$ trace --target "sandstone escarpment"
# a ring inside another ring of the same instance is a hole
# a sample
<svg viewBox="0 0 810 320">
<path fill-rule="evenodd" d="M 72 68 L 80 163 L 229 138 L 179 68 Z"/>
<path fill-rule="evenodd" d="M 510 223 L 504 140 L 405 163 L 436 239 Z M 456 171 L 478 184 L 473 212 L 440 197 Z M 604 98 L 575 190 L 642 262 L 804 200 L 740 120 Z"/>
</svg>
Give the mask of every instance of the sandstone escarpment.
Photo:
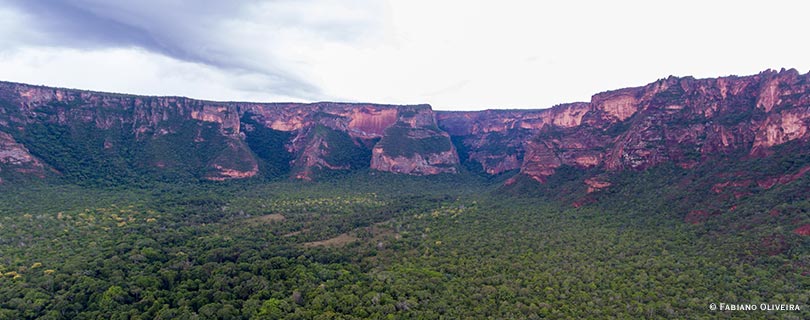
<svg viewBox="0 0 810 320">
<path fill-rule="evenodd" d="M 456 150 L 448 134 L 439 129 L 432 111 L 424 107 L 404 112 L 396 123 L 385 130 L 383 137 L 373 148 L 372 153 L 371 168 L 376 170 L 419 175 L 429 175 L 443 173 L 457 173 L 457 167 L 459 160 Z"/>
<path fill-rule="evenodd" d="M 434 114 L 429 105 L 402 106 L 386 105 L 333 103 L 315 103 L 311 104 L 268 104 L 240 105 L 241 109 L 260 123 L 275 130 L 291 132 L 294 136 L 287 145 L 287 151 L 296 156 L 292 163 L 297 178 L 310 180 L 317 170 L 346 170 L 362 167 L 369 167 L 374 170 L 421 175 L 456 172 L 457 156 L 448 135 L 437 128 Z M 450 147 L 433 154 L 431 149 L 418 147 L 424 144 Z M 399 154 L 398 150 L 410 150 L 414 148 L 418 154 Z M 336 153 L 344 156 L 336 158 Z M 361 166 L 357 158 L 363 160 Z M 347 149 L 353 150 L 347 155 Z"/>
<path fill-rule="evenodd" d="M 0 128 L 9 132 L 11 138 L 17 136 L 37 142 L 35 151 L 51 156 L 46 160 L 60 162 L 60 156 L 49 154 L 59 143 L 79 146 L 74 158 L 84 157 L 80 152 L 88 152 L 109 167 L 108 171 L 167 171 L 186 170 L 184 174 L 212 180 L 240 179 L 256 176 L 261 169 L 279 174 L 291 169 L 295 178 L 310 179 L 320 170 L 350 170 L 364 167 L 378 170 L 417 174 L 430 174 L 456 171 L 457 157 L 447 135 L 436 128 L 435 117 L 429 105 L 403 106 L 356 103 L 252 103 L 203 101 L 179 97 L 148 97 L 43 87 L 12 83 L 0 83 Z M 435 154 L 429 153 L 405 156 L 388 154 L 386 150 L 396 150 L 397 146 L 389 143 L 387 148 L 376 147 L 378 156 L 372 161 L 372 150 L 382 139 L 414 145 L 411 140 L 426 142 L 443 141 L 452 148 Z M 404 136 L 385 139 L 388 129 L 396 125 L 412 132 L 390 131 Z M 138 155 L 134 162 L 128 154 L 133 143 Z M 42 144 L 35 135 L 45 135 L 52 140 Z"/>
<path fill-rule="evenodd" d="M 767 71 L 752 76 L 703 79 L 668 77 L 643 86 L 594 94 L 590 102 L 572 103 L 539 110 L 492 110 L 469 112 L 435 112 L 427 105 L 402 106 L 359 103 L 258 103 L 202 101 L 180 97 L 148 97 L 43 87 L 12 83 L 0 83 L 0 129 L 3 133 L 0 170 L 71 173 L 70 162 L 89 160 L 113 176 L 125 171 L 136 174 L 183 170 L 181 175 L 216 180 L 251 178 L 262 173 L 312 179 L 322 170 L 352 170 L 361 168 L 418 175 L 458 172 L 459 165 L 491 175 L 517 170 L 537 181 L 544 181 L 564 166 L 603 172 L 644 169 L 668 162 L 684 168 L 695 168 L 717 155 L 736 154 L 747 157 L 768 156 L 775 148 L 790 143 L 807 143 L 810 137 L 810 77 L 793 70 Z M 597 191 L 603 183 L 590 183 L 589 188 Z"/>
<path fill-rule="evenodd" d="M 440 128 L 456 138 L 464 149 L 464 162 L 469 161 L 475 162 L 484 171 L 489 174 L 499 174 L 507 171 L 519 169 L 526 152 L 525 144 L 543 129 L 548 127 L 563 128 L 569 128 L 579 126 L 589 109 L 589 105 L 585 103 L 572 103 L 541 110 L 490 110 L 470 112 L 437 112 L 437 121 Z"/>
<path fill-rule="evenodd" d="M 2 82 L 0 86 L 0 99 L 3 103 L 0 124 L 1 129 L 36 146 L 34 151 L 50 162 L 65 162 L 83 158 L 93 159 L 88 165 L 106 166 L 111 175 L 131 170 L 149 171 L 164 168 L 188 168 L 186 174 L 214 180 L 250 177 L 256 174 L 255 164 L 240 135 L 239 113 L 236 106 L 230 104 L 195 100 L 181 97 L 147 97 L 52 88 Z M 52 163 L 56 168 L 70 171 L 71 163 Z M 186 140 L 193 144 L 178 149 L 178 140 Z M 188 154 L 176 154 L 181 149 Z M 130 161 L 136 155 L 140 161 Z"/>
<path fill-rule="evenodd" d="M 672 162 L 684 168 L 692 168 L 715 155 L 739 152 L 752 156 L 765 155 L 774 147 L 793 141 L 807 142 L 810 138 L 810 75 L 800 75 L 796 70 L 768 71 L 756 75 L 743 77 L 732 76 L 714 79 L 702 79 L 669 77 L 641 87 L 623 89 L 596 94 L 589 103 L 563 105 L 544 110 L 491 110 L 475 112 L 440 112 L 437 117 L 441 126 L 465 147 L 463 161 L 474 161 L 481 164 L 485 171 L 493 174 L 515 167 L 509 156 L 515 155 L 520 161 L 520 172 L 542 182 L 560 167 L 596 168 L 609 171 L 640 170 L 666 162 Z"/>
<path fill-rule="evenodd" d="M 456 165 L 458 160 L 453 150 L 424 154 L 413 154 L 409 156 L 401 155 L 391 155 L 387 154 L 385 149 L 376 147 L 373 151 L 371 167 L 376 170 L 417 175 L 430 175 L 444 173 L 457 173 Z"/>
</svg>

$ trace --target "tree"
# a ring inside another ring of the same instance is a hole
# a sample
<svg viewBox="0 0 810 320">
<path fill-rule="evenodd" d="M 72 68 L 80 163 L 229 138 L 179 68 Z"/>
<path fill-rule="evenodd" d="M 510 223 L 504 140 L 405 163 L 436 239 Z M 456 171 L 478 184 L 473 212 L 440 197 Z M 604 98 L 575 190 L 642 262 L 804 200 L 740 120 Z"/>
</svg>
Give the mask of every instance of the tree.
<svg viewBox="0 0 810 320">
<path fill-rule="evenodd" d="M 272 298 L 263 303 L 260 309 L 258 314 L 251 319 L 280 319 L 285 314 L 284 310 L 288 309 L 289 306 L 286 301 L 281 300 Z"/>
</svg>

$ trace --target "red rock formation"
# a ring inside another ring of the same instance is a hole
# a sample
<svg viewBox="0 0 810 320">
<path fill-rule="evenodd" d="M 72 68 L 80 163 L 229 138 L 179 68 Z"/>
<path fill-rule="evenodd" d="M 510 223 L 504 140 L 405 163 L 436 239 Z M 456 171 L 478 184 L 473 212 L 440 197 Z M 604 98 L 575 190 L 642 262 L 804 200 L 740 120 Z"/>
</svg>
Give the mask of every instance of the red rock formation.
<svg viewBox="0 0 810 320">
<path fill-rule="evenodd" d="M 378 137 L 383 135 L 384 131 L 398 120 L 398 113 L 396 109 L 382 109 L 366 107 L 353 109 L 348 126 L 349 132 L 360 134 L 367 136 Z"/>
<path fill-rule="evenodd" d="M 684 168 L 692 168 L 713 155 L 743 150 L 753 156 L 767 154 L 772 147 L 792 141 L 809 141 L 810 134 L 810 74 L 800 75 L 794 70 L 773 71 L 769 70 L 756 75 L 744 77 L 733 76 L 715 79 L 702 79 L 669 77 L 642 87 L 622 89 L 594 95 L 590 103 L 562 105 L 547 110 L 458 112 L 438 113 L 439 125 L 451 135 L 459 137 L 468 151 L 465 160 L 480 162 L 487 172 L 499 173 L 494 168 L 514 168 L 505 164 L 505 154 L 513 154 L 522 159 L 521 172 L 541 182 L 563 165 L 584 168 L 596 167 L 611 171 L 632 169 L 639 170 L 671 161 Z M 493 144 L 512 148 L 493 148 Z"/>
<path fill-rule="evenodd" d="M 594 177 L 590 177 L 592 178 L 589 178 L 584 181 L 587 186 L 588 186 L 587 193 L 590 193 L 595 192 L 608 187 L 612 185 L 609 181 L 606 181 L 602 178 Z"/>
<path fill-rule="evenodd" d="M 213 172 L 205 176 L 206 179 L 217 181 L 233 179 L 242 179 L 252 177 L 259 173 L 258 162 L 252 155 L 248 147 L 240 141 L 231 140 L 228 143 L 227 151 L 220 153 L 218 157 L 211 161 L 208 166 Z"/>
<path fill-rule="evenodd" d="M 385 135 L 374 147 L 372 151 L 371 168 L 376 170 L 417 175 L 430 175 L 442 173 L 457 173 L 457 167 L 459 160 L 456 150 L 452 143 L 448 134 L 438 129 L 435 116 L 431 110 L 426 108 L 417 108 L 402 112 L 395 127 L 386 130 Z"/>
<path fill-rule="evenodd" d="M 292 133 L 292 138 L 284 146 L 292 155 L 295 172 L 311 172 L 311 168 L 344 169 L 344 165 L 325 161 L 330 144 L 307 136 L 313 127 L 322 126 L 348 135 L 356 145 L 371 150 L 368 163 L 372 169 L 413 174 L 453 173 L 458 162 L 473 163 L 490 175 L 518 169 L 535 180 L 543 181 L 563 166 L 609 171 L 641 170 L 667 162 L 690 169 L 719 153 L 744 152 L 753 157 L 767 155 L 774 147 L 791 142 L 810 142 L 810 74 L 800 75 L 796 70 L 768 71 L 753 76 L 704 79 L 668 77 L 641 87 L 623 89 L 595 94 L 589 103 L 572 103 L 541 110 L 491 110 L 472 112 L 433 112 L 428 105 L 415 106 L 333 103 L 296 104 L 292 103 L 269 104 L 202 101 L 178 97 L 149 97 L 91 92 L 0 82 L 0 130 L 13 136 L 32 123 L 45 122 L 67 125 L 84 124 L 103 130 L 121 130 L 132 133 L 138 142 L 176 134 L 184 120 L 215 127 L 227 145 L 201 169 L 215 172 L 205 176 L 214 179 L 242 178 L 255 175 L 256 160 L 245 143 L 241 119 L 245 116 L 270 129 Z M 391 142 L 414 145 L 408 148 L 418 151 L 402 153 Z M 764 188 L 782 180 L 760 180 L 755 181 Z M 191 139 L 196 143 L 214 143 L 199 134 Z M 100 148 L 115 149 L 114 141 L 108 140 Z M 421 144 L 442 145 L 438 148 L 423 148 Z M 155 158 L 154 163 L 171 164 Z M 241 158 L 234 162 L 229 156 Z"/>
<path fill-rule="evenodd" d="M 416 175 L 430 175 L 444 173 L 458 173 L 454 165 L 458 163 L 458 159 L 454 149 L 438 153 L 422 154 L 417 153 L 410 156 L 394 156 L 386 154 L 386 150 L 382 148 L 373 148 L 371 167 L 375 170 Z"/>
<path fill-rule="evenodd" d="M 591 105 L 597 110 L 602 110 L 605 114 L 615 118 L 619 121 L 623 121 L 627 119 L 637 112 L 639 107 L 639 102 L 638 98 L 639 92 L 639 88 L 631 88 L 627 89 L 612 91 L 595 95 L 592 98 Z"/>
<path fill-rule="evenodd" d="M 4 132 L 0 132 L 0 172 L 5 168 L 18 173 L 29 174 L 33 174 L 40 177 L 44 177 L 45 173 L 44 165 L 35 157 L 31 155 L 26 147 L 16 142 L 12 136 Z"/>
<path fill-rule="evenodd" d="M 526 144 L 528 151 L 524 160 L 524 163 L 530 163 L 531 165 L 521 168 L 521 172 L 529 176 L 533 179 L 539 182 L 545 182 L 545 178 L 553 174 L 556 168 L 557 168 L 562 164 L 562 160 L 554 153 L 554 147 L 544 142 L 540 142 L 528 141 Z"/>
<path fill-rule="evenodd" d="M 568 128 L 579 126 L 584 116 L 589 110 L 589 105 L 584 103 L 572 103 L 541 110 L 490 110 L 471 112 L 437 112 L 436 116 L 439 127 L 451 135 L 460 137 L 463 144 L 468 147 L 469 151 L 464 161 L 473 161 L 478 163 L 484 171 L 490 174 L 497 174 L 507 171 L 518 169 L 524 160 L 525 148 L 525 143 L 540 132 L 543 128 L 550 127 Z"/>
<path fill-rule="evenodd" d="M 205 178 L 214 180 L 237 179 L 255 176 L 258 172 L 257 160 L 245 143 L 240 119 L 246 114 L 262 125 L 277 131 L 292 132 L 292 138 L 286 145 L 294 160 L 292 164 L 297 177 L 309 180 L 314 168 L 337 170 L 346 169 L 345 165 L 328 163 L 324 158 L 330 147 L 322 138 L 308 136 L 314 126 L 322 126 L 347 134 L 358 144 L 371 149 L 378 139 L 384 138 L 387 127 L 399 124 L 444 140 L 451 145 L 448 135 L 440 130 L 430 129 L 436 127 L 435 117 L 429 105 L 407 106 L 337 103 L 296 104 L 292 103 L 246 103 L 202 101 L 178 97 L 147 97 L 42 87 L 11 83 L 0 83 L 0 102 L 4 102 L 0 116 L 0 129 L 19 130 L 27 125 L 41 121 L 63 125 L 90 124 L 100 130 L 119 129 L 130 130 L 138 141 L 175 134 L 184 120 L 214 124 L 227 145 L 217 154 L 212 156 L 213 161 L 200 170 L 206 170 Z M 410 157 L 393 157 L 377 146 L 377 158 L 367 160 L 372 169 L 417 174 L 431 174 L 443 172 L 455 172 L 458 161 L 455 149 L 435 154 L 421 154 Z M 193 139 L 194 143 L 211 143 L 199 131 Z M 166 168 L 169 164 L 161 159 L 153 159 L 157 167 Z M 102 148 L 109 149 L 113 147 L 112 142 L 106 140 Z"/>
<path fill-rule="evenodd" d="M 794 230 L 794 233 L 804 236 L 810 236 L 810 224 L 806 224 Z"/>
<path fill-rule="evenodd" d="M 388 155 L 381 145 L 373 145 L 373 139 L 385 139 L 387 129 L 395 125 L 412 129 L 411 133 L 418 133 L 424 135 L 411 139 L 438 138 L 448 145 L 452 145 L 447 134 L 439 130 L 433 130 L 436 126 L 435 116 L 429 105 L 406 106 L 335 103 L 317 103 L 313 104 L 262 104 L 240 105 L 241 109 L 256 116 L 258 120 L 274 130 L 295 132 L 288 149 L 292 153 L 298 155 L 294 165 L 299 168 L 295 177 L 302 179 L 311 179 L 312 168 L 323 168 L 335 170 L 348 169 L 340 165 L 330 164 L 323 160 L 325 147 L 322 140 L 307 138 L 309 128 L 319 125 L 338 131 L 345 132 L 360 144 L 371 144 L 373 148 L 372 156 L 369 160 L 370 167 L 375 170 L 411 174 L 425 175 L 441 173 L 455 173 L 458 157 L 453 147 L 447 152 L 432 154 L 419 154 L 405 157 Z"/>
</svg>

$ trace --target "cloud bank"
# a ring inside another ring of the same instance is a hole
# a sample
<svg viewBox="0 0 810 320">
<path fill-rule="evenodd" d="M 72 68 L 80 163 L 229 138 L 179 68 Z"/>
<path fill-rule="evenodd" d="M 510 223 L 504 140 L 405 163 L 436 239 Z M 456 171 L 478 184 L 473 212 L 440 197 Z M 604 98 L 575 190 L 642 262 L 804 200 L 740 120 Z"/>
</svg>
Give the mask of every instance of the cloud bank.
<svg viewBox="0 0 810 320">
<path fill-rule="evenodd" d="M 562 2 L 447 0 L 245 0 L 241 1 L 189 0 L 147 0 L 135 1 L 93 0 L 0 0 L 0 80 L 140 94 L 175 95 L 221 100 L 304 101 L 333 100 L 390 103 L 432 103 L 437 109 L 546 108 L 558 103 L 588 100 L 592 93 L 624 87 L 641 85 L 669 75 L 707 77 L 754 73 L 769 68 L 794 67 L 805 73 L 810 67 L 802 4 L 776 0 L 765 6 L 755 3 L 686 0 L 672 3 L 627 0 Z"/>
<path fill-rule="evenodd" d="M 299 71 L 295 69 L 286 51 L 295 47 L 294 41 L 351 42 L 360 40 L 364 35 L 362 30 L 374 28 L 377 8 L 368 1 L 332 2 L 314 11 L 314 1 L 227 1 L 205 0 L 200 1 L 180 0 L 167 1 L 153 0 L 131 1 L 81 0 L 45 0 L 41 1 L 14 0 L 5 2 L 6 15 L 17 21 L 3 33 L 3 51 L 30 46 L 65 48 L 97 52 L 113 49 L 134 48 L 181 62 L 199 64 L 202 68 L 211 67 L 232 75 L 238 79 L 229 85 L 239 90 L 271 92 L 276 95 L 300 99 L 320 98 L 323 93 Z M 318 11 L 330 10 L 329 5 L 340 9 L 332 10 L 335 14 L 318 16 Z"/>
</svg>

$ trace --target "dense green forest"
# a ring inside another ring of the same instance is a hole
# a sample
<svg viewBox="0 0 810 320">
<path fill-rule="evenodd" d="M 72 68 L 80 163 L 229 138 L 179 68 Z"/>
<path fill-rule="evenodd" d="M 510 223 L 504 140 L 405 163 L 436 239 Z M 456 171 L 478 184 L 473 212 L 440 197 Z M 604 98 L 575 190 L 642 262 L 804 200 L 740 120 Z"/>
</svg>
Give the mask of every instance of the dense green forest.
<svg viewBox="0 0 810 320">
<path fill-rule="evenodd" d="M 0 203 L 0 319 L 371 319 L 710 318 L 758 318 L 801 319 L 810 317 L 810 240 L 792 232 L 796 222 L 807 221 L 810 200 L 797 194 L 809 184 L 807 177 L 781 187 L 758 192 L 736 203 L 734 214 L 713 215 L 702 224 L 683 223 L 690 206 L 709 202 L 674 184 L 682 174 L 678 169 L 664 166 L 644 172 L 631 172 L 617 178 L 615 187 L 592 194 L 586 205 L 571 206 L 583 193 L 580 174 L 563 170 L 543 187 L 524 180 L 504 187 L 504 177 L 486 178 L 468 173 L 452 176 L 412 177 L 360 170 L 311 183 L 286 180 L 123 185 L 101 188 L 49 182 L 1 186 Z M 802 311 L 711 311 L 710 303 L 799 303 Z M 778 218 L 767 213 L 773 206 L 781 209 Z"/>
</svg>

